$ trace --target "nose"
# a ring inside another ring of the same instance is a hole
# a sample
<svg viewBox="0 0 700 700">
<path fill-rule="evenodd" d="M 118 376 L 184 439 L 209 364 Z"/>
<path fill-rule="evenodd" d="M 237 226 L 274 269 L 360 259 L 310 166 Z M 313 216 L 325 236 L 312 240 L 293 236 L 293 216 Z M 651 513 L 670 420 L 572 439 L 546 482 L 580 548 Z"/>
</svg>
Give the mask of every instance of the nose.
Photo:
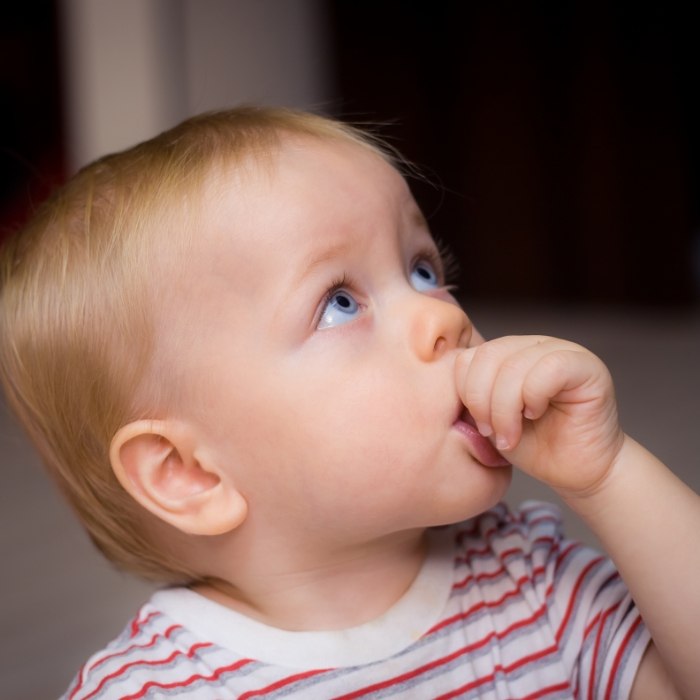
<svg viewBox="0 0 700 700">
<path fill-rule="evenodd" d="M 452 299 L 448 300 L 421 294 L 416 298 L 409 331 L 411 346 L 417 357 L 424 362 L 429 362 L 437 360 L 447 352 L 456 348 L 467 348 L 472 338 L 473 328 L 471 322 L 465 312 Z"/>
</svg>

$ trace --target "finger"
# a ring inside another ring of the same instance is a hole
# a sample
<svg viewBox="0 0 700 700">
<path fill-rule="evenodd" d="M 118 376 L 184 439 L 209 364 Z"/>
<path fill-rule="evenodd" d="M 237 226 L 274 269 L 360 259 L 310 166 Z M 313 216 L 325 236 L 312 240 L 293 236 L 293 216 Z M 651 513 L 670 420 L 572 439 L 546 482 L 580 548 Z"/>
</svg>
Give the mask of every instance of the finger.
<svg viewBox="0 0 700 700">
<path fill-rule="evenodd" d="M 458 393 L 462 402 L 468 409 L 475 421 L 479 432 L 486 437 L 492 433 L 490 422 L 490 398 L 491 388 L 497 369 L 488 358 L 492 352 L 490 342 L 475 348 L 471 348 L 461 353 L 456 362 L 456 381 Z"/>
<path fill-rule="evenodd" d="M 549 364 L 546 359 L 570 345 L 565 341 L 547 338 L 534 338 L 530 344 L 507 356 L 500 365 L 491 392 L 491 422 L 495 435 L 494 439 L 498 449 L 507 450 L 515 448 L 520 441 L 523 427 L 523 417 L 532 418 L 541 416 L 546 409 L 550 397 L 546 395 L 546 374 Z M 524 388 L 534 368 L 543 365 L 543 371 L 536 376 L 529 395 Z"/>
<path fill-rule="evenodd" d="M 594 392 L 587 391 L 585 387 L 593 387 L 606 371 L 596 356 L 581 348 L 572 345 L 564 348 L 558 348 L 542 356 L 529 372 L 523 384 L 523 400 L 526 417 L 537 420 L 544 414 L 552 403 L 583 403 L 593 396 Z"/>
<path fill-rule="evenodd" d="M 487 436 L 493 434 L 492 417 L 492 391 L 501 367 L 508 357 L 522 349 L 538 342 L 539 337 L 525 336 L 511 336 L 490 341 L 466 351 L 458 358 L 456 368 L 458 391 L 461 399 L 470 412 L 482 434 Z"/>
</svg>

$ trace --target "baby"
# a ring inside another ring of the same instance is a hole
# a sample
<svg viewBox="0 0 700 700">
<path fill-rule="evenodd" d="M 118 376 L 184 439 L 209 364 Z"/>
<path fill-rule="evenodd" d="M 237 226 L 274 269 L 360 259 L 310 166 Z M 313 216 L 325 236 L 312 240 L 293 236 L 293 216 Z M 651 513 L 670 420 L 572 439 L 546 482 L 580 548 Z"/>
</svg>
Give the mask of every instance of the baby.
<svg viewBox="0 0 700 700">
<path fill-rule="evenodd" d="M 400 161 L 373 138 L 334 120 L 285 110 L 243 108 L 195 117 L 152 140 L 88 166 L 43 206 L 29 227 L 6 244 L 1 262 L 0 372 L 8 398 L 99 549 L 120 567 L 164 584 L 111 644 L 84 664 L 64 697 L 74 700 L 126 698 L 651 698 L 696 697 L 700 691 L 699 498 L 619 428 L 611 378 L 602 362 L 580 345 L 548 337 L 508 337 L 485 342 L 447 288 L 440 253 L 401 173 Z M 512 464 L 551 486 L 598 535 L 610 558 L 563 539 L 556 509 L 532 502 L 512 513 L 499 503 L 509 486 Z"/>
</svg>

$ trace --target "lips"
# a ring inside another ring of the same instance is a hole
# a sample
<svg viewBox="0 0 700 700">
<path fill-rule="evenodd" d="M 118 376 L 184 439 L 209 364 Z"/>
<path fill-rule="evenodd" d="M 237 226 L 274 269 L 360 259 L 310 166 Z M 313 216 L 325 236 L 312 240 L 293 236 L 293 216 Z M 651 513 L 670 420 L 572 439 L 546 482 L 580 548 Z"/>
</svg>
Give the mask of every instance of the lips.
<svg viewBox="0 0 700 700">
<path fill-rule="evenodd" d="M 510 462 L 503 457 L 496 449 L 489 439 L 481 435 L 476 427 L 476 423 L 466 407 L 460 406 L 459 413 L 453 425 L 455 429 L 465 437 L 467 442 L 469 451 L 472 456 L 484 466 L 493 468 L 509 466 Z"/>
</svg>

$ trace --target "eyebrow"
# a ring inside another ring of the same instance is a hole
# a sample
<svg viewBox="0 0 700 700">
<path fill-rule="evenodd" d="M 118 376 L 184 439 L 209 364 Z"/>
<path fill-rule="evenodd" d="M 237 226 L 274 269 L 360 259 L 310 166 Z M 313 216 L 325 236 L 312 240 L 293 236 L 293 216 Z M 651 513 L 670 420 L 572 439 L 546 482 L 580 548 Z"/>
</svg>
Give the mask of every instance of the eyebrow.
<svg viewBox="0 0 700 700">
<path fill-rule="evenodd" d="M 353 247 L 348 240 L 339 240 L 329 245 L 325 246 L 319 250 L 312 253 L 303 264 L 301 272 L 296 279 L 296 283 L 300 283 L 299 282 L 313 273 L 315 269 L 347 253 Z"/>
<path fill-rule="evenodd" d="M 425 217 L 420 209 L 416 208 L 411 214 L 411 219 L 414 224 L 418 227 L 423 228 L 429 231 L 428 223 Z"/>
<path fill-rule="evenodd" d="M 308 276 L 313 273 L 315 269 L 349 252 L 353 246 L 348 240 L 340 239 L 316 251 L 312 252 L 309 256 L 300 273 L 296 278 L 295 283 L 297 284 Z M 430 236 L 429 227 L 427 221 L 420 209 L 417 208 L 410 213 L 410 221 L 418 228 L 425 230 Z"/>
</svg>

